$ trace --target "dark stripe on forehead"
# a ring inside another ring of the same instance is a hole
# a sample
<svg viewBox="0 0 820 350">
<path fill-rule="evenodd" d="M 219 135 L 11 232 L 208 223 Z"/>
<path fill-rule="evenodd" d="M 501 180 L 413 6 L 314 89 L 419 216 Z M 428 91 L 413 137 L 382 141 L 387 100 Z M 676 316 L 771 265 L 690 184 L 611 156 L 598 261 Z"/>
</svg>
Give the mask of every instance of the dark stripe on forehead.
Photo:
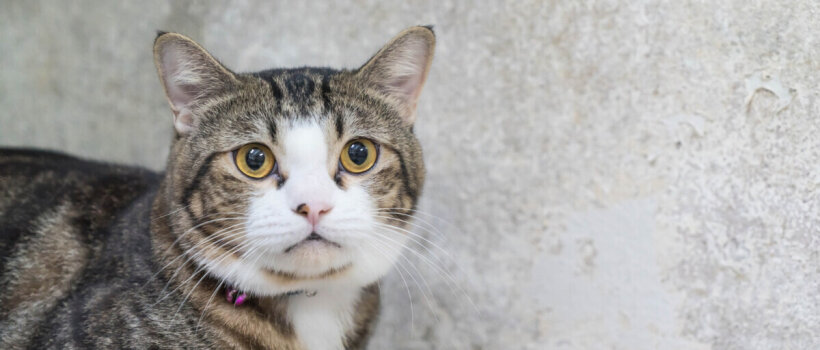
<svg viewBox="0 0 820 350">
<path fill-rule="evenodd" d="M 275 108 L 278 113 L 282 107 L 282 102 L 284 95 L 282 88 L 279 85 L 274 79 L 275 76 L 278 76 L 272 71 L 263 71 L 265 72 L 254 73 L 253 75 L 263 80 L 269 84 L 275 101 Z"/>
<path fill-rule="evenodd" d="M 313 93 L 315 89 L 315 82 L 308 75 L 301 73 L 295 73 L 285 78 L 285 84 L 289 94 L 293 100 L 307 100 Z"/>
<path fill-rule="evenodd" d="M 278 103 L 280 103 L 283 98 L 283 92 L 276 81 L 271 78 L 267 81 L 270 83 L 273 95 L 277 102 Z"/>
<path fill-rule="evenodd" d="M 271 118 L 268 120 L 269 126 L 269 132 L 272 145 L 276 143 L 276 136 L 277 130 L 275 121 Z"/>
<path fill-rule="evenodd" d="M 287 112 L 303 115 L 308 113 L 314 106 L 323 107 L 326 112 L 332 108 L 330 98 L 330 78 L 339 71 L 333 69 L 312 67 L 310 68 L 280 69 L 273 69 L 257 72 L 250 74 L 269 83 L 274 97 L 277 101 L 276 108 L 276 113 Z"/>
<path fill-rule="evenodd" d="M 342 118 L 342 114 L 340 113 L 336 115 L 335 124 L 336 129 L 338 138 L 341 138 L 344 132 L 344 122 Z"/>
<path fill-rule="evenodd" d="M 268 80 L 269 84 L 271 85 L 271 89 L 275 100 L 275 109 L 277 113 L 281 111 L 282 108 L 283 92 L 276 81 L 271 78 L 272 79 Z"/>
<path fill-rule="evenodd" d="M 330 92 L 330 85 L 329 87 L 330 79 L 330 74 L 323 74 L 321 84 L 321 95 L 324 109 L 325 113 L 330 113 L 330 100 L 329 96 Z"/>
</svg>

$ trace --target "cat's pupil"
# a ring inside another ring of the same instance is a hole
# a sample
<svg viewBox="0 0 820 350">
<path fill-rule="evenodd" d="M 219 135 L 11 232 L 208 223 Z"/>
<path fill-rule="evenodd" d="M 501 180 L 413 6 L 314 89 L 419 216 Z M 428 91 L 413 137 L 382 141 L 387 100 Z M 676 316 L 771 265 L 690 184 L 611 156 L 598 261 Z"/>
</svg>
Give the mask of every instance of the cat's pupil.
<svg viewBox="0 0 820 350">
<path fill-rule="evenodd" d="M 249 168 L 253 170 L 257 170 L 262 167 L 265 161 L 265 153 L 261 150 L 257 148 L 251 148 L 246 155 L 246 163 Z"/>
<path fill-rule="evenodd" d="M 351 144 L 348 150 L 348 154 L 351 161 L 356 164 L 359 165 L 363 164 L 367 159 L 368 155 L 368 151 L 366 146 L 359 142 L 354 142 L 356 143 Z"/>
</svg>

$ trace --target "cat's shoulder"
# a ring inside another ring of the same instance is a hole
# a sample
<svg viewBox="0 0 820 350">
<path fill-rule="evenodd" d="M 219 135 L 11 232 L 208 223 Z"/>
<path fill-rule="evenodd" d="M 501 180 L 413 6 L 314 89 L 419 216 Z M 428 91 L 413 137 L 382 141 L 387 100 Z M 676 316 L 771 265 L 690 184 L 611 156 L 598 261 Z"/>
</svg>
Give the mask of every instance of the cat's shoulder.
<svg viewBox="0 0 820 350">
<path fill-rule="evenodd" d="M 60 152 L 26 148 L 0 148 L 0 175 L 6 179 L 13 177 L 34 176 L 43 176 L 43 174 L 52 174 L 57 176 L 76 175 L 85 175 L 84 178 L 89 180 L 116 175 L 121 175 L 123 180 L 135 180 L 140 179 L 146 182 L 158 181 L 160 177 L 157 173 L 141 167 L 113 164 L 99 161 L 86 160 Z"/>
<path fill-rule="evenodd" d="M 132 278 L 137 274 L 151 275 L 144 271 L 131 272 L 136 264 L 150 257 L 150 249 L 147 219 L 152 195 L 159 182 L 159 174 L 142 168 L 85 160 L 58 152 L 23 149 L 0 149 L 0 208 L 0 283 L 7 292 L 0 296 L 0 332 L 0 348 L 24 348 L 29 341 L 50 341 L 56 337 L 63 339 L 67 331 L 57 321 L 74 316 L 67 313 L 76 303 L 61 304 L 59 300 L 70 300 L 72 289 L 82 290 L 85 296 L 126 287 L 110 276 Z M 36 335 L 36 329 L 60 326 L 45 336 Z"/>
<path fill-rule="evenodd" d="M 57 152 L 26 149 L 10 149 L 0 148 L 0 194 L 0 225 L 3 229 L 0 235 L 0 257 L 10 254 L 14 242 L 33 233 L 43 226 L 52 226 L 56 223 L 62 222 L 84 233 L 96 231 L 107 225 L 125 208 L 129 207 L 133 201 L 157 186 L 161 175 L 143 168 L 111 164 L 102 162 L 85 160 Z"/>
</svg>

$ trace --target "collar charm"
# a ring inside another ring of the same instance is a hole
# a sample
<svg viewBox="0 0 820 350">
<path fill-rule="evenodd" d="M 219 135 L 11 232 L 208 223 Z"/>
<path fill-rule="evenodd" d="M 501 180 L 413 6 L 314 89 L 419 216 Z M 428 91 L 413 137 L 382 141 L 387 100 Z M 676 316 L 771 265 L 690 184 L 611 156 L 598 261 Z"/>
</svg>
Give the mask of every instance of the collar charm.
<svg viewBox="0 0 820 350">
<path fill-rule="evenodd" d="M 226 300 L 231 303 L 235 306 L 241 306 L 245 302 L 248 297 L 246 293 L 240 292 L 236 289 L 232 287 L 226 287 Z"/>
</svg>

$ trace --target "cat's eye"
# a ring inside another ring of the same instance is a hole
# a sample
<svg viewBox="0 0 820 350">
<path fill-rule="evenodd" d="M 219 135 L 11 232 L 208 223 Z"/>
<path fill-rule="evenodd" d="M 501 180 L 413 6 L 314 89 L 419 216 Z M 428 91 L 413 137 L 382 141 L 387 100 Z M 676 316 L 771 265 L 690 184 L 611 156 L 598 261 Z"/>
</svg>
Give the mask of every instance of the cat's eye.
<svg viewBox="0 0 820 350">
<path fill-rule="evenodd" d="M 235 152 L 235 162 L 239 170 L 246 176 L 256 179 L 262 178 L 270 174 L 275 164 L 275 160 L 273 154 L 269 148 L 261 144 L 253 143 L 242 146 Z"/>
<path fill-rule="evenodd" d="M 372 168 L 376 161 L 378 154 L 377 146 L 371 141 L 367 139 L 354 139 L 346 144 L 342 151 L 340 158 L 341 163 L 344 169 L 349 172 L 355 174 L 362 173 Z"/>
</svg>

